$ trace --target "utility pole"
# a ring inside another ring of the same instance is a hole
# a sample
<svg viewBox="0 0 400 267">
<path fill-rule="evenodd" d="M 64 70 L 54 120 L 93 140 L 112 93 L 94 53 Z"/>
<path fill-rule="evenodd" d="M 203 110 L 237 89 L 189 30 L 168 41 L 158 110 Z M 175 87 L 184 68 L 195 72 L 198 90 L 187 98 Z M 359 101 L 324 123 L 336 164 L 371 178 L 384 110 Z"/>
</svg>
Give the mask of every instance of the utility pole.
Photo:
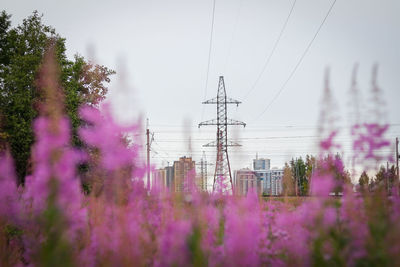
<svg viewBox="0 0 400 267">
<path fill-rule="evenodd" d="M 146 126 L 146 134 L 147 140 L 146 144 L 147 150 L 147 190 L 150 191 L 150 155 L 151 143 L 153 139 L 153 134 L 151 140 L 150 138 L 149 123 L 149 119 L 147 119 Z"/>
<path fill-rule="evenodd" d="M 296 196 L 298 196 L 298 168 L 297 159 L 296 157 L 295 166 L 295 186 Z"/>
<path fill-rule="evenodd" d="M 388 195 L 389 193 L 389 162 L 387 160 L 386 168 L 385 179 L 386 191 Z"/>
<path fill-rule="evenodd" d="M 206 164 L 207 164 L 205 157 L 205 153 L 203 150 L 203 154 L 200 162 L 201 174 L 201 184 L 202 190 L 207 191 L 207 168 Z"/>
<path fill-rule="evenodd" d="M 149 192 L 150 188 L 150 148 L 149 135 L 150 135 L 148 127 L 148 118 L 147 120 L 147 127 L 146 131 L 147 141 L 146 146 L 147 144 L 147 189 Z"/>
<path fill-rule="evenodd" d="M 215 119 L 202 122 L 198 125 L 199 129 L 202 126 L 217 125 L 216 141 L 202 146 L 207 147 L 217 147 L 217 151 L 213 187 L 213 191 L 219 186 L 225 187 L 225 191 L 228 188 L 227 183 L 229 183 L 233 194 L 234 190 L 231 171 L 228 154 L 228 146 L 240 146 L 239 144 L 228 142 L 227 125 L 237 125 L 246 126 L 245 122 L 229 119 L 227 117 L 227 104 L 235 104 L 238 106 L 241 102 L 237 100 L 227 97 L 223 76 L 219 76 L 219 80 L 217 96 L 216 97 L 201 103 L 204 104 L 217 104 L 217 118 Z M 216 185 L 217 178 L 221 182 Z M 229 182 L 225 181 L 229 178 Z"/>
<path fill-rule="evenodd" d="M 396 165 L 397 179 L 399 182 L 399 155 L 398 151 L 399 141 L 397 136 L 396 138 Z"/>
<path fill-rule="evenodd" d="M 312 193 L 312 186 L 315 169 L 316 162 L 314 161 L 316 160 L 312 160 L 312 164 L 311 175 L 309 179 L 309 191 L 308 195 L 312 195 L 313 191 Z"/>
</svg>

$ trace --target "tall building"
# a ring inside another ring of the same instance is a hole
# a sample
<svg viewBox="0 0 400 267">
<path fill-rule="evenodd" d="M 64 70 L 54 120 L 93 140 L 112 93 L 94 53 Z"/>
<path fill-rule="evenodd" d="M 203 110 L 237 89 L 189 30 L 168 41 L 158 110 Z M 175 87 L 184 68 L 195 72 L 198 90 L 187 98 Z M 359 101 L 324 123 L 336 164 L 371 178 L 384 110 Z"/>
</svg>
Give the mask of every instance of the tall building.
<svg viewBox="0 0 400 267">
<path fill-rule="evenodd" d="M 157 169 L 153 171 L 152 180 L 152 187 L 155 188 L 165 188 L 166 186 L 166 169 L 164 168 L 160 168 L 162 169 Z"/>
<path fill-rule="evenodd" d="M 269 195 L 281 195 L 283 191 L 282 183 L 283 179 L 283 170 L 281 169 L 272 169 L 267 172 L 266 183 L 265 182 L 264 194 Z"/>
<path fill-rule="evenodd" d="M 269 170 L 270 168 L 270 159 L 260 158 L 259 160 L 258 157 L 257 158 L 253 160 L 253 170 Z"/>
<path fill-rule="evenodd" d="M 183 192 L 185 188 L 185 186 L 189 181 L 189 179 L 195 179 L 195 161 L 193 161 L 191 157 L 187 157 L 186 156 L 179 158 L 179 161 L 174 161 L 173 167 L 174 177 L 174 184 L 175 192 Z"/>
<path fill-rule="evenodd" d="M 254 172 L 256 176 L 259 181 L 259 183 L 261 186 L 260 194 L 264 194 L 268 181 L 269 174 L 270 170 L 262 169 L 264 170 L 258 169 L 260 170 L 254 170 Z"/>
<path fill-rule="evenodd" d="M 235 194 L 246 196 L 249 191 L 254 190 L 258 194 L 262 194 L 263 190 L 263 182 L 259 179 L 254 171 L 247 168 L 235 171 L 234 174 Z"/>
<path fill-rule="evenodd" d="M 175 191 L 174 172 L 174 166 L 167 166 L 166 168 L 165 166 L 166 174 L 166 186 L 171 192 Z"/>
<path fill-rule="evenodd" d="M 242 169 L 235 172 L 235 179 L 236 190 L 239 195 L 246 195 L 248 191 L 252 188 L 259 194 L 272 195 L 278 195 L 282 194 L 282 186 L 283 170 L 279 169 L 270 169 L 270 159 L 260 158 L 260 160 L 257 156 L 253 161 L 253 170 L 247 169 Z"/>
<path fill-rule="evenodd" d="M 256 176 L 261 186 L 260 194 L 266 193 L 265 192 L 265 188 L 267 184 L 268 180 L 268 174 L 270 170 L 270 159 L 262 158 L 258 158 L 258 154 L 256 157 L 257 158 L 253 160 L 253 169 Z"/>
</svg>

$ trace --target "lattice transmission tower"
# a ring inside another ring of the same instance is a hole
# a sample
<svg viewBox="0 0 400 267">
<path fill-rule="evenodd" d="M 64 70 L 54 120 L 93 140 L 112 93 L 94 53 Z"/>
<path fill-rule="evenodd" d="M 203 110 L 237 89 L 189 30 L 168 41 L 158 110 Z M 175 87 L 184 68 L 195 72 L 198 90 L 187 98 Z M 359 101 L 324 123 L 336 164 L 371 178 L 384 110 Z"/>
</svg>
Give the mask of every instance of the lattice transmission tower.
<svg viewBox="0 0 400 267">
<path fill-rule="evenodd" d="M 208 189 L 208 182 L 207 184 L 208 176 L 208 172 L 207 167 L 213 165 L 212 163 L 207 163 L 207 161 L 205 152 L 204 150 L 201 159 L 199 163 L 196 163 L 196 165 L 200 166 L 200 178 L 199 176 L 200 181 L 199 182 L 201 190 L 206 192 Z"/>
<path fill-rule="evenodd" d="M 199 129 L 202 126 L 217 125 L 217 140 L 202 146 L 207 147 L 217 147 L 217 152 L 213 185 L 213 191 L 215 191 L 218 186 L 222 186 L 221 190 L 225 191 L 231 189 L 233 193 L 234 188 L 232 181 L 232 177 L 228 153 L 228 146 L 240 146 L 239 144 L 228 141 L 228 125 L 238 125 L 245 126 L 247 125 L 243 122 L 227 118 L 227 104 L 235 104 L 238 106 L 241 102 L 237 100 L 227 97 L 223 75 L 219 79 L 217 97 L 211 99 L 201 103 L 204 104 L 217 104 L 217 117 L 218 118 L 202 122 L 198 125 Z"/>
</svg>

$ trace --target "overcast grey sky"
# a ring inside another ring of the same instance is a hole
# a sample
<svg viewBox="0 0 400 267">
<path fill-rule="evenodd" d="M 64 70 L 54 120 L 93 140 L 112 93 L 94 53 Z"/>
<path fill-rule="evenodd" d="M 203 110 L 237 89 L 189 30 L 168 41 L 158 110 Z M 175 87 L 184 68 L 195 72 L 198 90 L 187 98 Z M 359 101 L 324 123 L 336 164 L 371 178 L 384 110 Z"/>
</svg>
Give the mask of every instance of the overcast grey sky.
<svg viewBox="0 0 400 267">
<path fill-rule="evenodd" d="M 298 0 L 279 43 L 256 87 L 249 93 L 261 71 L 274 45 L 292 6 L 294 0 L 216 0 L 214 30 L 208 84 L 205 92 L 213 0 L 81 1 L 34 1 L 2 0 L 2 8 L 12 15 L 13 24 L 17 25 L 35 9 L 44 14 L 44 22 L 54 27 L 67 41 L 68 56 L 72 57 L 76 52 L 94 59 L 99 63 L 116 69 L 119 74 L 114 79 L 110 95 L 119 117 L 125 119 L 136 117 L 140 114 L 149 119 L 151 130 L 155 132 L 153 162 L 160 165 L 189 153 L 189 144 L 181 139 L 192 139 L 191 149 L 193 157 L 198 160 L 202 150 L 201 144 L 214 140 L 215 128 L 196 129 L 197 124 L 202 120 L 215 118 L 216 109 L 210 105 L 203 109 L 201 102 L 216 95 L 218 76 L 224 75 L 228 95 L 244 102 L 239 108 L 231 107 L 229 114 L 232 118 L 245 121 L 249 125 L 244 129 L 232 129 L 229 135 L 241 141 L 243 147 L 230 151 L 233 169 L 249 166 L 257 151 L 260 157 L 272 158 L 271 165 L 280 167 L 291 158 L 309 153 L 316 154 L 315 141 L 316 129 L 323 86 L 324 68 L 331 67 L 331 86 L 338 105 L 340 117 L 339 125 L 346 126 L 348 95 L 352 69 L 355 63 L 359 64 L 358 82 L 366 103 L 369 96 L 371 72 L 374 62 L 379 64 L 378 82 L 384 93 L 388 117 L 387 121 L 393 125 L 388 135 L 392 139 L 400 134 L 400 90 L 400 0 L 338 0 L 297 70 L 271 106 L 260 116 L 287 79 L 313 37 L 334 0 Z M 343 126 L 343 140 L 345 151 L 349 149 L 350 141 Z M 215 151 L 207 148 L 208 160 L 213 161 Z"/>
</svg>

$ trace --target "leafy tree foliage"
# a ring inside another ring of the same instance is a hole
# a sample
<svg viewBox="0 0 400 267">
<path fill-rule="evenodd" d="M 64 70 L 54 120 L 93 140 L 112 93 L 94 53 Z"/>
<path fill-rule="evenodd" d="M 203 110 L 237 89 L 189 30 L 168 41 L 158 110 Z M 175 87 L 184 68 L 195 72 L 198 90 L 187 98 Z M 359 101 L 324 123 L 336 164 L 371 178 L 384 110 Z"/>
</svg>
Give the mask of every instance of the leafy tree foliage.
<svg viewBox="0 0 400 267">
<path fill-rule="evenodd" d="M 315 156 L 310 155 L 306 155 L 306 159 L 305 163 L 306 167 L 306 177 L 308 178 L 309 182 L 311 178 L 316 165 L 316 160 Z"/>
<path fill-rule="evenodd" d="M 380 167 L 378 172 L 376 173 L 375 178 L 372 182 L 371 180 L 370 188 L 372 191 L 377 190 L 384 190 L 390 193 L 397 179 L 396 170 L 395 166 L 393 164 L 391 167 L 387 168 L 383 166 Z"/>
<path fill-rule="evenodd" d="M 328 155 L 322 159 L 318 160 L 316 168 L 320 175 L 328 175 L 332 176 L 334 181 L 335 181 L 336 185 L 335 189 L 333 190 L 336 195 L 340 192 L 343 192 L 343 184 L 351 184 L 351 179 L 349 171 L 345 169 L 342 158 L 339 154 L 335 155 Z"/>
<path fill-rule="evenodd" d="M 370 180 L 368 174 L 367 175 L 366 171 L 363 171 L 361 175 L 360 176 L 359 180 L 359 184 L 361 192 L 365 192 L 369 186 L 369 182 Z"/>
<path fill-rule="evenodd" d="M 294 176 L 295 183 L 295 187 L 297 184 L 296 192 L 297 190 L 297 195 L 299 195 L 303 196 L 308 194 L 308 187 L 309 181 L 307 176 L 306 175 L 306 165 L 303 159 L 300 157 L 301 158 L 292 159 L 290 163 L 291 167 L 291 170 Z"/>
<path fill-rule="evenodd" d="M 283 194 L 286 196 L 291 196 L 295 195 L 295 182 L 292 171 L 291 167 L 287 164 L 289 163 L 285 163 L 285 165 L 283 169 L 283 176 L 282 180 L 283 186 Z"/>
<path fill-rule="evenodd" d="M 313 174 L 315 171 L 320 175 L 328 174 L 332 175 L 338 186 L 334 191 L 337 192 L 341 192 L 343 183 L 350 183 L 351 181 L 349 172 L 345 169 L 340 156 L 338 155 L 330 155 L 318 160 L 315 156 L 310 155 L 306 155 L 305 160 L 301 157 L 291 160 L 290 163 L 285 165 L 283 181 L 284 193 L 287 195 L 295 195 L 304 196 L 309 194 L 309 191 Z"/>
<path fill-rule="evenodd" d="M 292 159 L 289 163 L 285 163 L 283 178 L 283 190 L 285 195 L 308 195 L 309 191 L 309 187 L 311 179 L 316 163 L 316 158 L 311 155 L 306 155 L 305 161 L 301 158 Z"/>
<path fill-rule="evenodd" d="M 116 72 L 105 67 L 87 62 L 82 56 L 76 55 L 72 61 L 66 57 L 65 39 L 60 37 L 52 27 L 44 25 L 42 21 L 42 16 L 35 11 L 32 15 L 23 20 L 22 24 L 14 28 L 11 27 L 11 16 L 4 11 L 0 15 L 0 137 L 0 149 L 5 147 L 5 143 L 9 144 L 11 152 L 15 160 L 18 175 L 19 183 L 24 183 L 23 177 L 29 172 L 30 147 L 33 143 L 32 121 L 40 112 L 43 95 L 38 88 L 37 77 L 44 53 L 50 43 L 55 44 L 55 52 L 59 67 L 60 85 L 65 96 L 65 108 L 72 124 L 74 145 L 80 146 L 81 142 L 77 136 L 76 131 L 81 122 L 78 116 L 78 107 L 82 104 L 97 105 L 104 99 L 107 92 L 106 83 L 110 82 L 109 76 Z"/>
</svg>

